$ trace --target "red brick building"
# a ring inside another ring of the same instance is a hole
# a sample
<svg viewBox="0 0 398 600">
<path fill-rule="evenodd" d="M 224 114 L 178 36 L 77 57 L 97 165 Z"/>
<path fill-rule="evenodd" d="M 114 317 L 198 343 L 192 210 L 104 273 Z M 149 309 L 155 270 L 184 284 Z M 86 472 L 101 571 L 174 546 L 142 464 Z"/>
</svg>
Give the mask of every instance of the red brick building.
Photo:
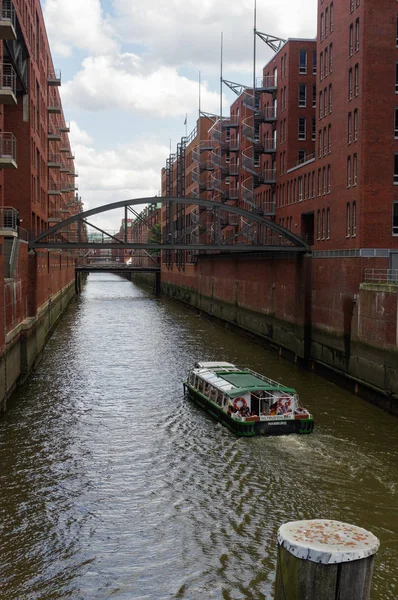
<svg viewBox="0 0 398 600">
<path fill-rule="evenodd" d="M 68 137 L 69 125 L 65 120 L 59 94 L 61 75 L 53 64 L 41 8 L 40 0 L 1 0 L 0 6 L 0 234 L 2 279 L 4 306 L 1 312 L 4 322 L 0 329 L 0 349 L 8 352 L 0 358 L 0 410 L 3 401 L 14 387 L 29 371 L 37 355 L 41 352 L 47 333 L 74 291 L 74 276 L 75 254 L 40 251 L 28 254 L 28 240 L 49 227 L 81 210 L 81 201 L 75 193 L 77 189 L 73 154 Z M 2 377 L 3 369 L 7 376 Z"/>
<path fill-rule="evenodd" d="M 161 276 L 168 293 L 188 299 L 211 312 L 260 332 L 294 353 L 382 389 L 398 391 L 398 381 L 389 365 L 397 361 L 398 335 L 397 281 L 398 275 L 398 15 L 396 3 L 371 0 L 319 0 L 317 37 L 313 39 L 290 39 L 281 45 L 252 87 L 244 88 L 230 108 L 230 118 L 216 119 L 207 129 L 214 146 L 204 171 L 212 172 L 215 183 L 211 198 L 257 211 L 306 240 L 311 245 L 311 254 L 305 259 L 280 260 L 273 258 L 244 262 L 243 258 L 204 257 L 193 265 L 170 261 Z M 225 229 L 245 238 L 244 222 L 230 217 L 224 223 Z M 207 198 L 205 188 L 190 188 L 190 195 Z M 163 174 L 163 184 L 174 162 L 171 156 Z M 162 194 L 171 196 L 170 189 L 163 185 Z"/>
</svg>

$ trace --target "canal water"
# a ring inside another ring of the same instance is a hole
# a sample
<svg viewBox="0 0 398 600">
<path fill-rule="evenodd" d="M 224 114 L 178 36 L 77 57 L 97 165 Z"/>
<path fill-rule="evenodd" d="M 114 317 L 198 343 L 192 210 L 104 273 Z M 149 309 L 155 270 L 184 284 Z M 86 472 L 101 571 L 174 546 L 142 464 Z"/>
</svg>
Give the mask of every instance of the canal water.
<svg viewBox="0 0 398 600">
<path fill-rule="evenodd" d="M 395 600 L 398 596 L 398 421 L 345 391 L 228 332 L 181 305 L 163 298 L 157 299 L 126 280 L 110 274 L 91 274 L 80 298 L 70 308 L 49 343 L 39 369 L 12 401 L 8 413 L 0 419 L 0 600 L 143 600 L 272 599 L 275 575 L 277 527 L 286 521 L 307 518 L 332 518 L 363 526 L 381 539 L 373 581 L 372 600 Z M 197 360 L 221 359 L 245 365 L 297 388 L 303 404 L 313 411 L 317 423 L 314 435 L 272 438 L 238 439 L 184 399 L 182 384 L 188 368 Z"/>
</svg>

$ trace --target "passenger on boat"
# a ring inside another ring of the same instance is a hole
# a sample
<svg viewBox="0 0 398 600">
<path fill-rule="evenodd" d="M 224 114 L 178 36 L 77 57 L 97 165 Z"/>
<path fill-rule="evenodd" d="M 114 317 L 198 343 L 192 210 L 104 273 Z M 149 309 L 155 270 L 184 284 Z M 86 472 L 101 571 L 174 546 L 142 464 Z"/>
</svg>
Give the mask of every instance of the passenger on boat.
<svg viewBox="0 0 398 600">
<path fill-rule="evenodd" d="M 277 413 L 278 403 L 276 400 L 270 407 L 269 415 L 271 416 L 275 416 Z"/>
</svg>

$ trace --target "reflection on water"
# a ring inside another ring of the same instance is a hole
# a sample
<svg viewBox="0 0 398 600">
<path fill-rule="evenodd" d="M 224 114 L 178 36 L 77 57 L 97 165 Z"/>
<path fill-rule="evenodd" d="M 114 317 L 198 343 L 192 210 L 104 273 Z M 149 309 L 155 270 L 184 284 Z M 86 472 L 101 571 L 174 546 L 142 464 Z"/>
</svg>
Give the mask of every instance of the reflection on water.
<svg viewBox="0 0 398 600">
<path fill-rule="evenodd" d="M 224 330 L 168 299 L 157 299 L 116 275 L 91 275 L 80 299 L 71 307 L 49 344 L 39 369 L 19 393 L 0 423 L 0 538 L 1 600 L 105 599 L 272 599 L 276 557 L 276 533 L 279 525 L 288 520 L 323 517 L 344 520 L 370 529 L 382 542 L 376 563 L 372 600 L 390 600 L 398 598 L 396 559 L 398 544 L 398 427 L 395 419 L 337 387 Z M 193 361 L 222 359 L 258 370 L 297 388 L 303 403 L 314 413 L 317 425 L 314 435 L 273 438 L 238 439 L 183 398 L 182 382 Z"/>
</svg>

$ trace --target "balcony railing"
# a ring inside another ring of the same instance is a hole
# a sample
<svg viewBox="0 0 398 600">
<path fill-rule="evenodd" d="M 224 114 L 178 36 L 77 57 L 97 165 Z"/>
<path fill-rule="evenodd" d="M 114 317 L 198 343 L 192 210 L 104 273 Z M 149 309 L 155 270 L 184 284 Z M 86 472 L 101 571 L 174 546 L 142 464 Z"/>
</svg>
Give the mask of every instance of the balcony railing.
<svg viewBox="0 0 398 600">
<path fill-rule="evenodd" d="M 222 122 L 222 129 L 226 129 L 238 127 L 239 125 L 239 117 L 234 115 L 235 116 L 231 116 L 227 119 L 223 119 Z"/>
<path fill-rule="evenodd" d="M 365 269 L 365 283 L 369 283 L 389 285 L 398 285 L 398 269 Z"/>
<path fill-rule="evenodd" d="M 271 76 L 267 76 L 257 77 L 256 80 L 256 90 L 263 92 L 272 92 L 276 91 L 277 87 L 277 83 L 274 76 L 272 74 Z"/>
<path fill-rule="evenodd" d="M 48 167 L 51 168 L 61 168 L 61 155 L 59 154 L 50 154 L 48 157 Z"/>
<path fill-rule="evenodd" d="M 17 104 L 16 91 L 16 74 L 14 69 L 11 64 L 5 63 L 7 64 L 0 65 L 0 104 L 9 105 L 13 105 Z"/>
<path fill-rule="evenodd" d="M 237 188 L 229 188 L 223 192 L 222 193 L 222 198 L 224 201 L 233 200 L 238 200 L 239 196 L 239 192 Z"/>
<path fill-rule="evenodd" d="M 16 233 L 19 222 L 18 214 L 17 210 L 11 207 L 0 207 L 0 229 L 2 232 L 7 231 Z"/>
<path fill-rule="evenodd" d="M 276 121 L 277 119 L 277 111 L 276 107 L 270 106 L 272 107 L 265 107 L 257 112 L 257 113 L 256 117 L 263 122 L 267 122 L 271 123 Z"/>
<path fill-rule="evenodd" d="M 234 138 L 235 139 L 230 139 L 228 144 L 228 148 L 230 152 L 235 152 L 239 151 L 239 144 L 238 140 Z"/>
<path fill-rule="evenodd" d="M 61 141 L 61 132 L 60 128 L 57 124 L 53 124 L 49 123 L 48 127 L 49 131 L 47 136 L 49 141 Z"/>
<path fill-rule="evenodd" d="M 265 169 L 265 170 L 261 172 L 259 178 L 263 184 L 275 184 L 276 182 L 276 169 Z"/>
<path fill-rule="evenodd" d="M 235 163 L 227 163 L 226 166 L 228 175 L 233 176 L 238 176 L 239 174 L 239 166 Z"/>
<path fill-rule="evenodd" d="M 48 181 L 48 195 L 61 195 L 62 190 L 63 186 L 64 185 L 59 182 Z"/>
<path fill-rule="evenodd" d="M 53 114 L 60 114 L 61 112 L 61 102 L 59 97 L 54 93 L 50 94 L 49 93 L 48 102 L 48 108 L 47 106 L 48 113 Z"/>
<path fill-rule="evenodd" d="M 47 80 L 49 86 L 60 86 L 61 84 L 61 72 L 62 71 L 53 69 L 48 71 L 48 76 Z"/>
<path fill-rule="evenodd" d="M 294 166 L 299 166 L 315 159 L 315 152 L 312 153 L 307 155 L 297 161 Z"/>
<path fill-rule="evenodd" d="M 15 8 L 11 0 L 2 0 L 2 6 L 0 9 L 0 40 L 14 40 L 17 38 L 16 29 L 16 15 Z"/>
<path fill-rule="evenodd" d="M 2 132 L 0 135 L 0 168 L 3 169 L 8 168 L 12 169 L 17 168 L 16 155 L 16 138 L 12 133 L 8 132 Z"/>
</svg>

